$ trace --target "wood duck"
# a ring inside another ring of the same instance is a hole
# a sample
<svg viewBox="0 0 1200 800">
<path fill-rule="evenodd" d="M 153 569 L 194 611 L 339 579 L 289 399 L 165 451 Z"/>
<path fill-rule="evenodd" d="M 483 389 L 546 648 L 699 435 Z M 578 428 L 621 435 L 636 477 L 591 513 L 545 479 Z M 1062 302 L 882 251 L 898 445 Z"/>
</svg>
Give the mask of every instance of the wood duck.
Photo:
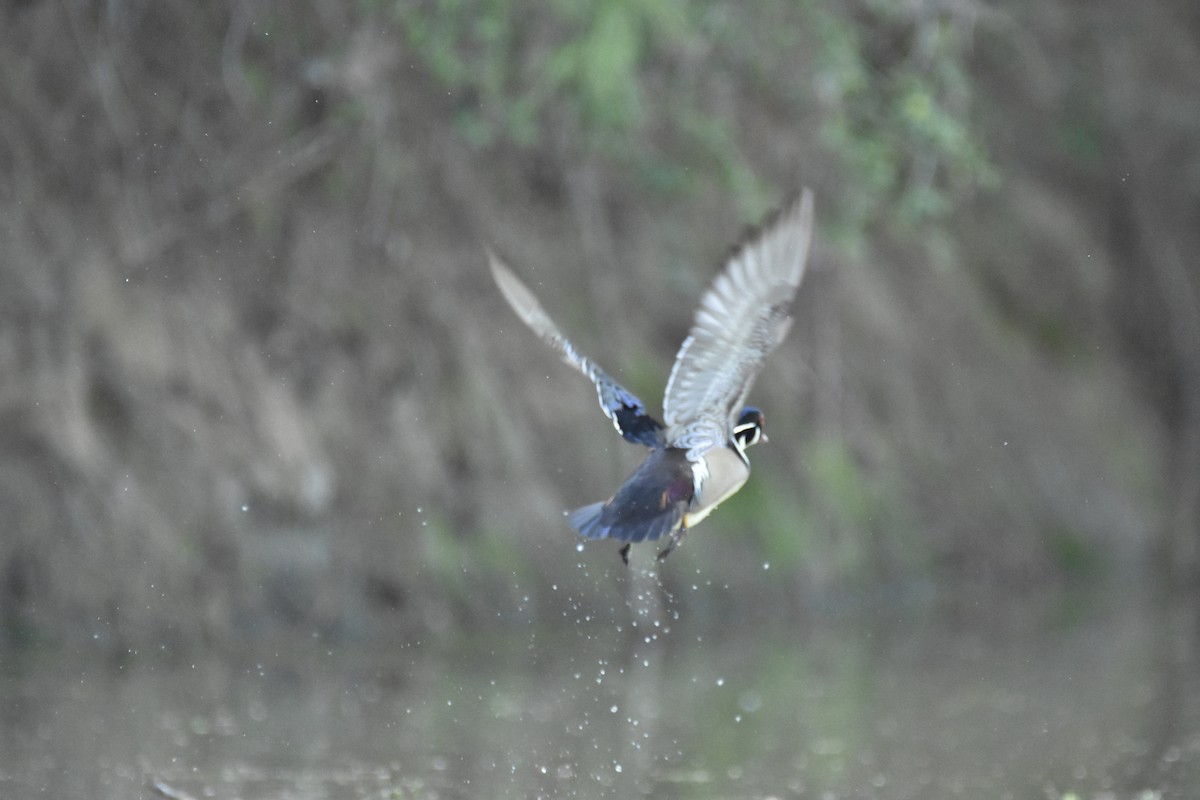
<svg viewBox="0 0 1200 800">
<path fill-rule="evenodd" d="M 812 193 L 806 189 L 734 248 L 726 264 L 702 298 L 669 377 L 663 403 L 665 426 L 649 414 L 641 401 L 580 352 L 563 335 L 531 291 L 492 252 L 488 253 L 493 277 L 510 305 L 527 325 L 595 384 L 602 410 L 625 440 L 651 448 L 651 454 L 610 499 L 578 508 L 566 515 L 571 526 L 587 539 L 612 538 L 626 543 L 619 552 L 626 565 L 631 544 L 669 537 L 657 558 L 665 559 L 689 530 L 744 485 L 751 472 L 746 449 L 765 440 L 763 412 L 744 404 L 752 384 L 766 357 L 784 338 L 792 321 L 788 313 L 804 272 L 812 231 Z"/>
</svg>

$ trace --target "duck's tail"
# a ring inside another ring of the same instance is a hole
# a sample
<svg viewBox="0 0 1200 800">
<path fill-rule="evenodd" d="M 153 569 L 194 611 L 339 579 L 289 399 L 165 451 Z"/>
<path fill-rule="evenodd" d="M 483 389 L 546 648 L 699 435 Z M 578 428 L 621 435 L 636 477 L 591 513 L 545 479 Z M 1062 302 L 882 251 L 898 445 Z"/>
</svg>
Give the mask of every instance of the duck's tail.
<svg viewBox="0 0 1200 800">
<path fill-rule="evenodd" d="M 646 540 L 655 540 L 679 527 L 687 503 L 678 503 L 651 516 L 624 519 L 620 513 L 605 513 L 608 504 L 597 502 L 572 511 L 567 516 L 569 524 L 584 537 L 588 539 L 612 538 L 620 541 L 636 543 Z"/>
<path fill-rule="evenodd" d="M 569 512 L 567 516 L 569 524 L 584 537 L 588 539 L 594 539 L 605 538 L 608 534 L 608 527 L 601 524 L 600 520 L 604 505 L 604 502 L 597 502 Z"/>
</svg>

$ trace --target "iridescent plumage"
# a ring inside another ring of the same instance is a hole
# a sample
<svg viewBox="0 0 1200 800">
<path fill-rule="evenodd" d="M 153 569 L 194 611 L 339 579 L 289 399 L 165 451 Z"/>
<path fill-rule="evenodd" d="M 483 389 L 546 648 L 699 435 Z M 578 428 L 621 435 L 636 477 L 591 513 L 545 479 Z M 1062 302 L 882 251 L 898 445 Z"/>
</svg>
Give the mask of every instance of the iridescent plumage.
<svg viewBox="0 0 1200 800">
<path fill-rule="evenodd" d="M 644 403 L 581 353 L 566 339 L 529 289 L 490 251 L 491 272 L 505 297 L 526 324 L 596 385 L 601 408 L 626 440 L 650 447 L 653 452 L 609 500 L 578 508 L 567 516 L 570 524 L 586 538 L 614 538 L 627 543 L 620 553 L 626 557 L 630 543 L 671 537 L 660 558 L 667 556 L 686 531 L 742 486 L 751 472 L 745 450 L 762 439 L 762 413 L 742 406 L 766 357 L 783 339 L 790 325 L 789 310 L 804 273 L 812 232 L 812 194 L 806 190 L 740 243 L 702 298 L 690 330 L 677 355 L 664 396 L 664 426 L 647 413 Z"/>
</svg>

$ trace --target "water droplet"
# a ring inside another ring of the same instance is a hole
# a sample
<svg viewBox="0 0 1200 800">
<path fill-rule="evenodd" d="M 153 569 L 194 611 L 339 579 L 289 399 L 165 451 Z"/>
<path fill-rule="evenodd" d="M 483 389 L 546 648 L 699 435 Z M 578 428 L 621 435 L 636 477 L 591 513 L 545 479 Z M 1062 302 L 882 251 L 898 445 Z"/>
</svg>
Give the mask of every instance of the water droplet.
<svg viewBox="0 0 1200 800">
<path fill-rule="evenodd" d="M 721 687 L 725 684 L 725 680 L 722 676 L 722 678 L 718 678 L 716 681 L 716 686 Z"/>
</svg>

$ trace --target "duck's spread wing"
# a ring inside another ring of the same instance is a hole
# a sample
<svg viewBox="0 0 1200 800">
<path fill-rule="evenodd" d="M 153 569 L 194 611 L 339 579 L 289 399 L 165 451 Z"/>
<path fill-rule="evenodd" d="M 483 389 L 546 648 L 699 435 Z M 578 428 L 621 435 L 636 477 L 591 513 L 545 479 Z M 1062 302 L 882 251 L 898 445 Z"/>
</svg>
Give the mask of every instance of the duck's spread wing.
<svg viewBox="0 0 1200 800">
<path fill-rule="evenodd" d="M 696 453 L 727 442 L 732 434 L 733 418 L 739 413 L 755 377 L 768 354 L 780 343 L 790 324 L 789 309 L 802 279 L 812 234 L 812 193 L 807 189 L 736 247 L 728 262 L 701 300 L 689 333 L 679 350 L 664 396 L 664 415 L 669 443 Z"/>
<path fill-rule="evenodd" d="M 493 276 L 502 293 L 519 317 L 540 337 L 558 352 L 566 362 L 580 371 L 595 384 L 601 408 L 619 433 L 628 441 L 655 448 L 663 445 L 663 425 L 648 414 L 642 401 L 614 380 L 597 365 L 574 347 L 544 310 L 534 294 L 508 267 L 489 251 L 488 256 Z"/>
</svg>

